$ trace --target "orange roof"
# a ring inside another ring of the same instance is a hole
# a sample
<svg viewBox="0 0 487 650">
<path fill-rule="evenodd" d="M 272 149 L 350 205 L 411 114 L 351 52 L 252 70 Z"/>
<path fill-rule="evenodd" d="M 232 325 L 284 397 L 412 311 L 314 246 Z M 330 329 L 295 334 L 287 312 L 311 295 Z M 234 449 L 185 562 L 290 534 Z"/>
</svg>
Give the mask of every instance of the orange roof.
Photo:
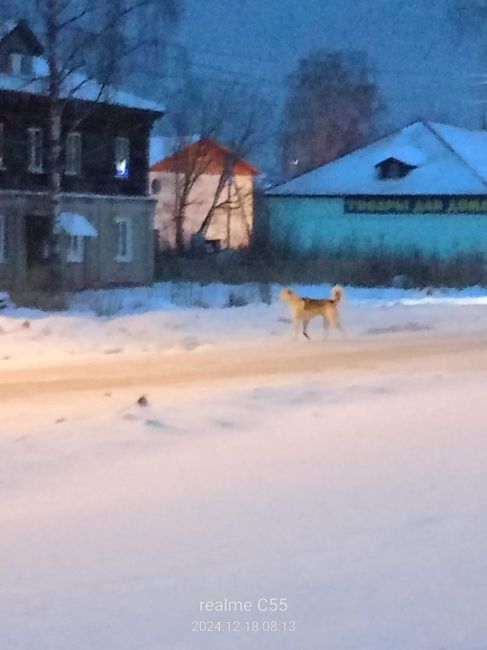
<svg viewBox="0 0 487 650">
<path fill-rule="evenodd" d="M 238 158 L 228 149 L 222 145 L 208 138 L 204 138 L 181 149 L 172 155 L 154 164 L 150 167 L 150 171 L 177 172 L 181 173 L 189 169 L 192 171 L 196 163 L 200 166 L 200 173 L 219 175 L 223 173 L 225 164 L 228 160 L 229 154 L 233 160 L 233 173 L 236 175 L 257 175 L 260 173 L 258 169 L 244 160 Z"/>
</svg>

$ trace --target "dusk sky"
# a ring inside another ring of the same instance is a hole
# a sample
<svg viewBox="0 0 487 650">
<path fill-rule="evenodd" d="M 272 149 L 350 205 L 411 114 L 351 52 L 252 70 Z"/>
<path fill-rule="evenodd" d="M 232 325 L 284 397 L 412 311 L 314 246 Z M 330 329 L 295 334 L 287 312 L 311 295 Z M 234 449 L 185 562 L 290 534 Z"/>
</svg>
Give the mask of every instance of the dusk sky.
<svg viewBox="0 0 487 650">
<path fill-rule="evenodd" d="M 285 0 L 241 0 L 238 4 L 216 0 L 186 0 L 186 17 L 174 35 L 170 52 L 175 53 L 175 42 L 185 44 L 191 54 L 193 73 L 209 81 L 227 79 L 240 74 L 248 85 L 260 87 L 271 97 L 282 95 L 284 77 L 310 49 L 321 47 L 333 50 L 358 50 L 366 53 L 371 66 L 376 72 L 387 110 L 382 120 L 385 129 L 419 118 L 447 120 L 474 127 L 480 126 L 481 109 L 477 101 L 481 95 L 474 74 L 487 69 L 482 67 L 481 29 L 474 10 L 487 4 L 484 0 L 412 0 L 408 3 L 401 0 Z M 470 17 L 470 26 L 465 20 Z"/>
</svg>

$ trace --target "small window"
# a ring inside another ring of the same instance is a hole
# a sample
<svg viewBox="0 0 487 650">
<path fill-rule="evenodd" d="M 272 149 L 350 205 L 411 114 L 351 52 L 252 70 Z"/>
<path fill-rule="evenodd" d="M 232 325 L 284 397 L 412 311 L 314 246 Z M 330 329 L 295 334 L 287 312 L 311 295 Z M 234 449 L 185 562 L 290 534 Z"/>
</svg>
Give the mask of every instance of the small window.
<svg viewBox="0 0 487 650">
<path fill-rule="evenodd" d="M 9 57 L 9 70 L 11 74 L 16 75 L 20 75 L 25 77 L 32 76 L 34 70 L 33 61 L 33 57 L 19 52 L 12 52 Z"/>
<path fill-rule="evenodd" d="M 21 75 L 26 76 L 32 76 L 33 72 L 33 57 L 28 55 L 23 54 L 25 55 L 21 55 L 20 64 L 20 71 Z"/>
<path fill-rule="evenodd" d="M 115 137 L 115 176 L 118 178 L 125 178 L 129 176 L 130 148 L 130 142 L 128 138 L 124 137 Z"/>
<path fill-rule="evenodd" d="M 8 242 L 7 221 L 5 215 L 0 215 L 0 264 L 6 261 L 8 254 Z"/>
<path fill-rule="evenodd" d="M 74 235 L 70 235 L 68 238 L 67 256 L 66 257 L 67 261 L 76 263 L 83 262 L 84 258 L 84 238 L 80 236 Z"/>
<path fill-rule="evenodd" d="M 133 242 L 132 223 L 132 219 L 127 217 L 120 217 L 116 219 L 117 233 L 117 245 L 116 262 L 131 262 L 133 258 Z"/>
<path fill-rule="evenodd" d="M 21 59 L 22 55 L 18 52 L 14 52 L 9 55 L 9 69 L 10 73 L 16 75 L 20 75 L 21 71 Z"/>
<path fill-rule="evenodd" d="M 33 173 L 43 173 L 43 129 L 35 127 L 28 130 L 29 140 L 29 161 L 28 170 Z"/>
<path fill-rule="evenodd" d="M 74 132 L 67 135 L 66 139 L 65 156 L 65 171 L 67 175 L 77 175 L 81 174 L 82 144 L 81 134 L 77 132 Z"/>
<path fill-rule="evenodd" d="M 151 186 L 151 191 L 153 194 L 157 194 L 160 192 L 161 188 L 161 183 L 160 179 L 156 178 L 155 177 L 152 181 Z"/>
<path fill-rule="evenodd" d="M 376 166 L 378 173 L 378 178 L 381 180 L 398 180 L 404 177 L 417 167 L 406 163 L 405 163 L 400 160 L 390 157 L 380 162 Z"/>
<path fill-rule="evenodd" d="M 0 169 L 4 168 L 5 167 L 4 162 L 4 124 L 0 122 Z"/>
</svg>

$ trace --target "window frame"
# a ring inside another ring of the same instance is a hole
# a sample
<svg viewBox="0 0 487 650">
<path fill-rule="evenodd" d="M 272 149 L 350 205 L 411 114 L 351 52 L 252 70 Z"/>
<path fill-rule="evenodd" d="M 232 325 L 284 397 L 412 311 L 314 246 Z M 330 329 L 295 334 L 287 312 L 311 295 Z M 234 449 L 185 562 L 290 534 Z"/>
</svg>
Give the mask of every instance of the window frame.
<svg viewBox="0 0 487 650">
<path fill-rule="evenodd" d="M 65 141 L 65 174 L 69 176 L 79 176 L 82 172 L 82 134 L 76 130 L 67 134 Z"/>
<path fill-rule="evenodd" d="M 10 74 L 17 76 L 21 76 L 21 60 L 22 54 L 19 52 L 10 52 L 8 56 L 9 62 L 9 70 Z"/>
<path fill-rule="evenodd" d="M 131 217 L 124 216 L 120 217 L 116 217 L 115 222 L 117 230 L 116 245 L 117 246 L 115 260 L 120 263 L 128 263 L 132 262 L 134 257 L 133 252 L 133 220 Z M 123 234 L 123 226 L 125 226 L 125 242 L 122 244 Z"/>
<path fill-rule="evenodd" d="M 162 187 L 162 183 L 160 178 L 158 177 L 154 177 L 151 179 L 150 186 L 150 191 L 152 195 L 158 195 L 161 193 Z"/>
<path fill-rule="evenodd" d="M 29 77 L 33 76 L 34 72 L 34 60 L 32 55 L 21 53 L 20 57 L 19 66 L 19 74 L 24 77 Z"/>
<path fill-rule="evenodd" d="M 28 171 L 31 173 L 39 174 L 44 172 L 44 130 L 40 127 L 29 127 L 28 131 L 29 145 L 29 158 Z M 38 146 L 40 149 L 40 160 L 36 162 L 36 150 Z M 38 144 L 35 140 L 36 135 L 39 135 L 40 142 Z"/>
<path fill-rule="evenodd" d="M 33 76 L 34 72 L 34 58 L 32 55 L 16 51 L 8 53 L 8 73 L 12 75 L 27 78 Z"/>
<path fill-rule="evenodd" d="M 116 136 L 114 143 L 114 156 L 115 178 L 120 179 L 128 178 L 130 174 L 130 139 L 126 136 Z M 125 161 L 126 163 L 125 173 L 118 173 L 118 165 Z"/>
<path fill-rule="evenodd" d="M 68 241 L 66 253 L 66 261 L 70 263 L 80 263 L 84 262 L 85 244 L 85 237 L 78 235 L 68 235 Z"/>
</svg>

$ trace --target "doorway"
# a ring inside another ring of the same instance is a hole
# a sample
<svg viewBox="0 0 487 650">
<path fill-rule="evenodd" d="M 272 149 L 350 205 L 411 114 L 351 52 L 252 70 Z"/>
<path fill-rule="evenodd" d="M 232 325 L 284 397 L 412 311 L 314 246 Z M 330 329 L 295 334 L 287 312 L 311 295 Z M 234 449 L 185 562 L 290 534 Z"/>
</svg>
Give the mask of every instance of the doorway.
<svg viewBox="0 0 487 650">
<path fill-rule="evenodd" d="M 48 257 L 49 218 L 35 215 L 28 215 L 25 220 L 26 263 L 28 269 L 45 264 Z"/>
</svg>

